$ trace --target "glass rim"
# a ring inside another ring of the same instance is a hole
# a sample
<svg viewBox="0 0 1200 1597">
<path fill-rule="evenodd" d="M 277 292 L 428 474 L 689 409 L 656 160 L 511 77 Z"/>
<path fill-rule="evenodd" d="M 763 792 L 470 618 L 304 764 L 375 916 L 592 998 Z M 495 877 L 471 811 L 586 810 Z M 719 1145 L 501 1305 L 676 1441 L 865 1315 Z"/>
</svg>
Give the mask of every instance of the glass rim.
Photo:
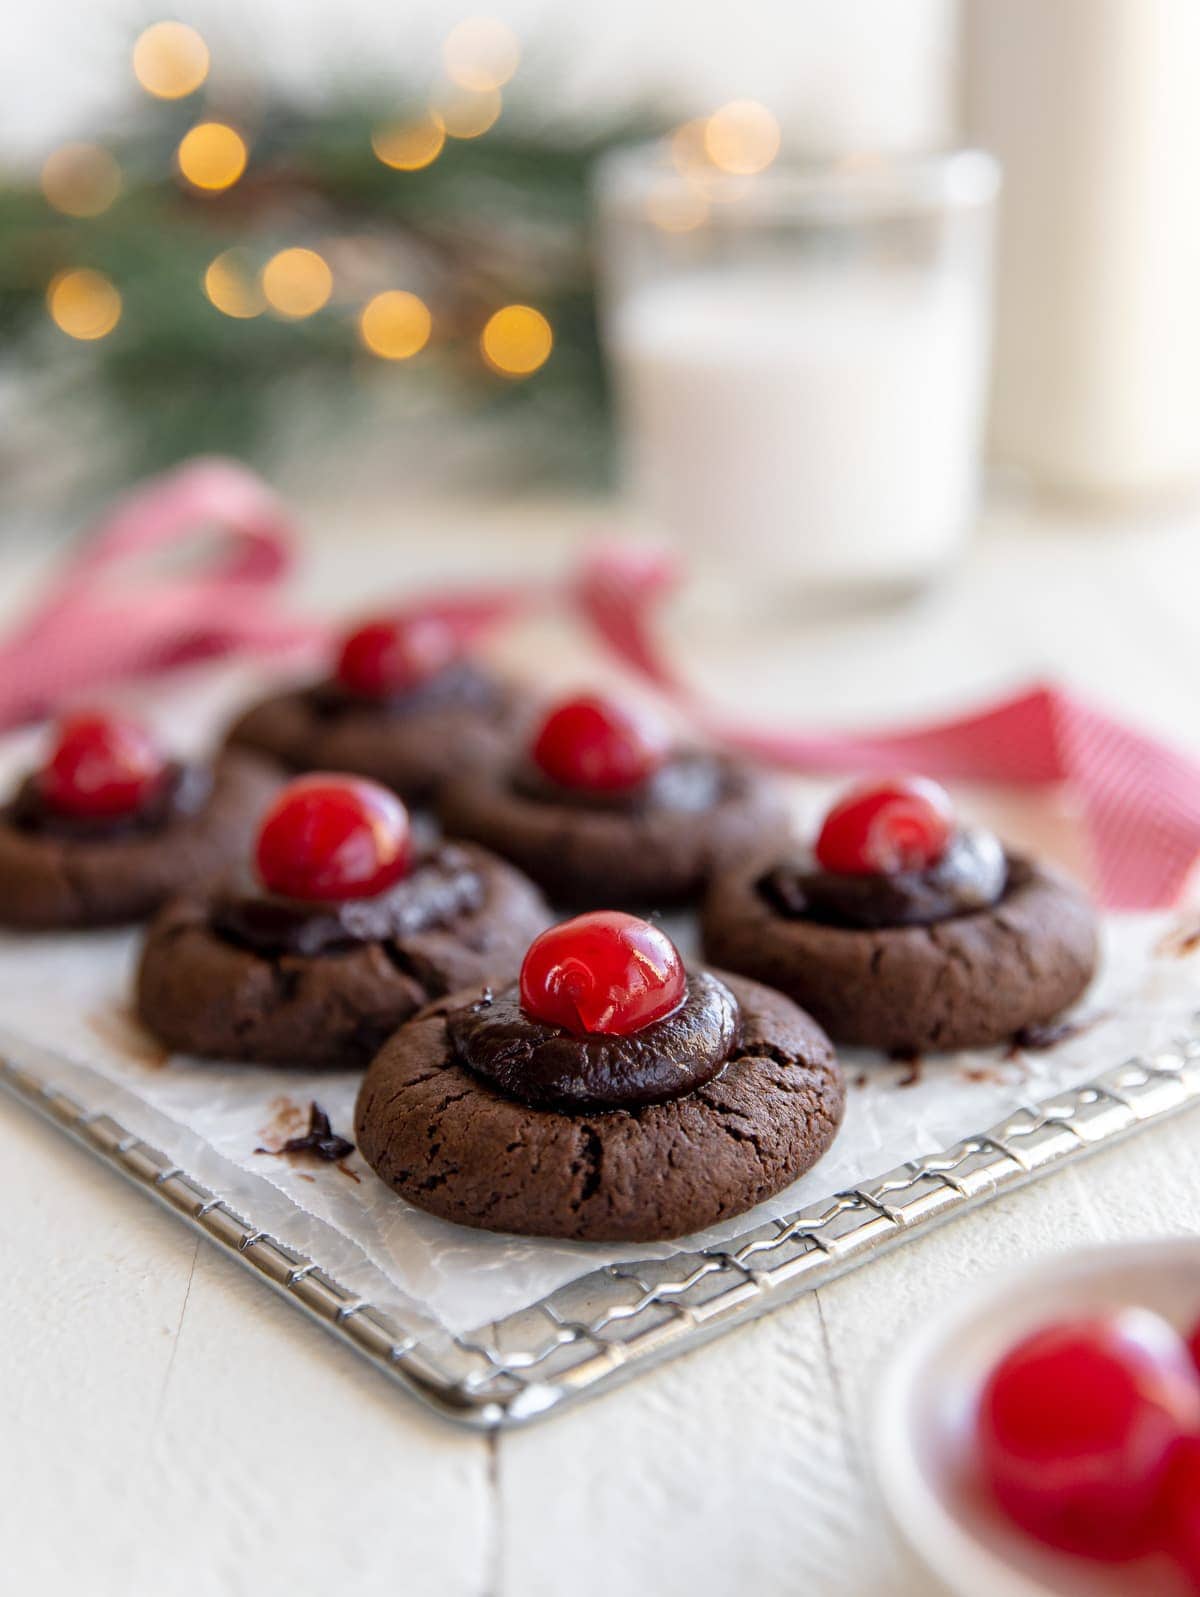
<svg viewBox="0 0 1200 1597">
<path fill-rule="evenodd" d="M 671 139 L 662 138 L 610 151 L 596 164 L 595 189 L 602 208 L 611 214 L 634 213 L 644 217 L 646 203 L 691 195 L 702 195 L 716 209 L 725 204 L 740 217 L 858 220 L 907 214 L 949 212 L 992 205 L 1003 181 L 1000 162 L 984 149 L 968 146 L 917 155 L 872 154 L 819 162 L 783 155 L 758 174 L 738 175 L 705 166 L 681 166 L 673 157 Z"/>
</svg>

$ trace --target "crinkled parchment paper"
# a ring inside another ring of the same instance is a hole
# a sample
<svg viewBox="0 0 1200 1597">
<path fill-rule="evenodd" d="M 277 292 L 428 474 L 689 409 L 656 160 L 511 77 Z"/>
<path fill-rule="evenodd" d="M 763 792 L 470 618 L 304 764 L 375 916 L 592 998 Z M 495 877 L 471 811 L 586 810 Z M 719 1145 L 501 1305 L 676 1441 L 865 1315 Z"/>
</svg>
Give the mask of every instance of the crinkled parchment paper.
<svg viewBox="0 0 1200 1597">
<path fill-rule="evenodd" d="M 127 1006 L 138 935 L 127 932 L 39 937 L 0 936 L 0 1046 L 87 1105 L 106 1110 L 224 1198 L 254 1225 L 303 1251 L 345 1284 L 416 1329 L 429 1324 L 463 1332 L 520 1308 L 604 1263 L 729 1240 L 742 1231 L 988 1127 L 1018 1106 L 1045 1098 L 1147 1049 L 1164 1045 L 1188 1025 L 1197 1006 L 1200 953 L 1165 935 L 1178 916 L 1110 918 L 1100 978 L 1078 1008 L 1079 1030 L 1049 1050 L 972 1052 L 908 1065 L 852 1052 L 845 1058 L 850 1087 L 846 1122 L 830 1154 L 803 1179 L 754 1212 L 698 1236 L 655 1245 L 612 1247 L 518 1238 L 472 1231 L 426 1216 L 384 1189 L 356 1154 L 340 1164 L 256 1151 L 296 1129 L 314 1099 L 329 1113 L 335 1130 L 350 1135 L 357 1076 L 352 1073 L 316 1073 L 166 1059 L 135 1023 Z"/>
</svg>

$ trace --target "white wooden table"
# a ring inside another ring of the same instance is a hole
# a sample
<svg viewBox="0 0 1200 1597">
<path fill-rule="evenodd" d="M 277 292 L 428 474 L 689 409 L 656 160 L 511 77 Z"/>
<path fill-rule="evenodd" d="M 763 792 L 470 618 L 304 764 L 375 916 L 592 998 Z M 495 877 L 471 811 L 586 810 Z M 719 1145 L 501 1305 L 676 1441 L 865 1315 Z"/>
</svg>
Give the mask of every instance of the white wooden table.
<svg viewBox="0 0 1200 1597">
<path fill-rule="evenodd" d="M 4 1280 L 0 1343 L 0 1505 L 5 1590 L 139 1597 L 141 1593 L 246 1594 L 354 1592 L 357 1597 L 610 1597 L 614 1591 L 685 1597 L 802 1593 L 809 1597 L 922 1597 L 934 1587 L 883 1521 L 866 1459 L 871 1397 L 881 1362 L 914 1325 L 980 1275 L 1077 1241 L 1169 1233 L 1200 1225 L 1200 1123 L 1186 1117 L 970 1215 L 628 1387 L 530 1430 L 490 1439 L 458 1432 L 423 1412 L 251 1280 L 19 1107 L 0 1098 L 0 1279 Z M 1012 511 L 994 512 L 966 567 L 945 590 L 904 611 L 839 623 L 773 617 L 750 637 L 716 625 L 702 601 L 682 607 L 676 629 L 704 677 L 756 710 L 816 721 L 866 724 L 958 706 L 1031 676 L 1053 672 L 1180 741 L 1199 746 L 1200 634 L 1193 619 L 1200 582 L 1200 514 L 1155 526 L 1083 526 Z M 339 541 L 314 544 L 307 597 L 348 603 L 441 573 L 546 569 L 597 520 L 575 509 L 477 516 L 419 507 L 404 517 L 364 512 L 348 532 L 343 507 L 331 505 Z M 513 652 L 582 674 L 557 627 L 530 631 Z M 0 572 L 11 604 L 40 560 L 12 557 Z"/>
</svg>

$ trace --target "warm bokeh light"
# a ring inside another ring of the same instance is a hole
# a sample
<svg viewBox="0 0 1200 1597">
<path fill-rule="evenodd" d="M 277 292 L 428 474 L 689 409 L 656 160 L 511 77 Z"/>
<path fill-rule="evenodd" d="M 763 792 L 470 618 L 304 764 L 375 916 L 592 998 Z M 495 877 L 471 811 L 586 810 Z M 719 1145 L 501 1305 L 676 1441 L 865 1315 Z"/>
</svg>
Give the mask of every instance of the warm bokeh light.
<svg viewBox="0 0 1200 1597">
<path fill-rule="evenodd" d="M 239 251 L 231 249 L 214 258 L 206 270 L 203 281 L 204 290 L 211 303 L 224 314 L 234 319 L 250 319 L 262 313 L 266 307 L 265 299 L 256 277 L 247 267 Z"/>
<path fill-rule="evenodd" d="M 498 89 L 511 80 L 517 69 L 520 58 L 519 43 L 513 30 L 497 18 L 478 16 L 465 19 L 452 29 L 444 44 L 443 55 L 447 76 L 458 86 L 477 93 Z"/>
<path fill-rule="evenodd" d="M 779 151 L 781 139 L 779 124 L 768 109 L 755 101 L 744 100 L 731 102 L 717 111 L 708 119 L 704 132 L 705 153 L 712 164 L 723 171 L 737 175 L 751 175 L 762 171 L 772 163 Z"/>
<path fill-rule="evenodd" d="M 106 276 L 93 270 L 80 268 L 64 271 L 54 277 L 47 290 L 47 307 L 55 324 L 72 338 L 89 341 L 103 338 L 115 328 L 121 316 L 122 300 L 117 288 Z"/>
<path fill-rule="evenodd" d="M 200 34 L 186 24 L 176 21 L 161 21 L 146 28 L 136 41 L 133 52 L 133 70 L 138 82 L 149 93 L 162 99 L 177 99 L 194 92 L 207 78 L 210 60 L 208 48 Z"/>
<path fill-rule="evenodd" d="M 405 360 L 418 353 L 428 342 L 432 327 L 431 315 L 425 304 L 417 295 L 400 289 L 378 293 L 366 304 L 360 316 L 359 329 L 362 342 L 373 354 L 387 360 Z"/>
<path fill-rule="evenodd" d="M 678 170 L 691 174 L 696 167 L 707 165 L 708 161 L 706 146 L 707 120 L 703 118 L 695 118 L 679 126 L 670 137 L 671 158 Z"/>
<path fill-rule="evenodd" d="M 321 309 L 329 300 L 333 286 L 332 272 L 322 256 L 310 249 L 296 247 L 283 250 L 271 258 L 263 268 L 261 276 L 262 290 L 269 305 L 280 315 L 301 320 Z"/>
<path fill-rule="evenodd" d="M 418 121 L 385 125 L 375 130 L 372 136 L 372 148 L 378 159 L 388 166 L 401 171 L 416 171 L 429 166 L 442 151 L 446 136 L 441 123 L 431 115 Z"/>
<path fill-rule="evenodd" d="M 100 214 L 112 204 L 120 191 L 122 178 L 119 165 L 108 151 L 94 144 L 70 143 L 51 153 L 44 163 L 41 174 L 41 186 L 49 204 L 65 214 L 77 217 L 90 217 Z"/>
<path fill-rule="evenodd" d="M 443 86 L 435 96 L 430 108 L 432 117 L 448 136 L 458 139 L 471 139 L 486 133 L 495 123 L 501 114 L 502 100 L 498 89 L 475 92 L 449 85 Z"/>
<path fill-rule="evenodd" d="M 480 343 L 483 356 L 492 369 L 506 376 L 522 377 L 530 374 L 542 366 L 549 357 L 553 344 L 553 334 L 549 323 L 539 311 L 527 305 L 509 305 L 495 312 L 489 319 L 482 332 Z"/>
<path fill-rule="evenodd" d="M 233 185 L 244 172 L 247 161 L 247 150 L 245 142 L 235 129 L 221 122 L 205 122 L 195 125 L 181 140 L 177 153 L 177 165 L 182 176 L 195 187 L 212 192 L 223 190 Z"/>
<path fill-rule="evenodd" d="M 645 207 L 646 216 L 654 225 L 667 232 L 685 232 L 700 226 L 709 216 L 709 203 L 703 192 L 692 186 L 682 184 L 672 190 L 653 193 L 646 198 Z"/>
<path fill-rule="evenodd" d="M 886 170 L 889 164 L 889 158 L 883 151 L 874 149 L 860 149 L 846 152 L 832 163 L 835 169 L 839 172 L 850 174 L 869 173 L 878 173 Z"/>
</svg>

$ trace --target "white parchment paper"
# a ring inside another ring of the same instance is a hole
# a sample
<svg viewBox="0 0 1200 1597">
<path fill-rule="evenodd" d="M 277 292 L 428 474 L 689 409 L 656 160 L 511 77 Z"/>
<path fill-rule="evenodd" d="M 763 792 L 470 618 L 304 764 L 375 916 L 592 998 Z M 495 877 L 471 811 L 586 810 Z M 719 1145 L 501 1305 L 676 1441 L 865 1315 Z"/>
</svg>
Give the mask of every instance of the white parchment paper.
<svg viewBox="0 0 1200 1597">
<path fill-rule="evenodd" d="M 345 1284 L 415 1328 L 439 1326 L 459 1333 L 501 1317 L 605 1263 L 727 1241 L 742 1231 L 989 1127 L 1020 1105 L 1038 1101 L 1145 1050 L 1165 1045 L 1192 1022 L 1200 979 L 1200 953 L 1168 934 L 1178 915 L 1110 918 L 1100 976 L 1078 1009 L 1081 1030 L 1048 1051 L 1012 1054 L 999 1050 L 925 1060 L 918 1069 L 851 1052 L 845 1058 L 850 1087 L 846 1122 L 832 1150 L 810 1174 L 752 1213 L 696 1237 L 640 1247 L 573 1244 L 469 1231 L 420 1213 L 382 1186 L 356 1153 L 341 1166 L 256 1151 L 299 1129 L 314 1099 L 329 1113 L 335 1130 L 350 1135 L 357 1074 L 266 1069 L 165 1057 L 135 1023 L 127 1005 L 139 934 L 131 932 L 34 937 L 0 936 L 0 1042 L 17 1059 L 77 1098 L 110 1113 L 220 1195 L 252 1223 L 306 1253 Z M 0 751 L 0 778 L 28 757 L 28 739 Z M 194 711 L 192 737 L 228 693 Z M 691 940 L 691 927 L 675 926 L 682 941 Z"/>
<path fill-rule="evenodd" d="M 1082 1029 L 1052 1049 L 1009 1057 L 998 1049 L 923 1061 L 918 1068 L 851 1051 L 845 1057 L 851 1087 L 845 1125 L 826 1159 L 795 1185 L 743 1218 L 689 1239 L 656 1245 L 608 1247 L 492 1235 L 451 1225 L 415 1210 L 380 1184 L 356 1154 L 340 1166 L 255 1152 L 298 1127 L 313 1099 L 329 1113 L 335 1130 L 350 1134 L 357 1074 L 277 1070 L 164 1058 L 134 1022 L 126 1003 L 137 942 L 136 934 L 93 934 L 34 939 L 0 938 L 0 1032 L 8 1049 L 76 1095 L 103 1106 L 240 1209 L 251 1222 L 310 1254 L 347 1285 L 411 1320 L 414 1315 L 459 1332 L 513 1312 L 603 1263 L 719 1241 L 991 1125 L 1019 1105 L 1047 1097 L 1145 1049 L 1165 1045 L 1187 1025 L 1195 1008 L 1200 956 L 1163 949 L 1164 917 L 1128 917 L 1107 923 L 1103 974 L 1080 1008 Z"/>
</svg>

